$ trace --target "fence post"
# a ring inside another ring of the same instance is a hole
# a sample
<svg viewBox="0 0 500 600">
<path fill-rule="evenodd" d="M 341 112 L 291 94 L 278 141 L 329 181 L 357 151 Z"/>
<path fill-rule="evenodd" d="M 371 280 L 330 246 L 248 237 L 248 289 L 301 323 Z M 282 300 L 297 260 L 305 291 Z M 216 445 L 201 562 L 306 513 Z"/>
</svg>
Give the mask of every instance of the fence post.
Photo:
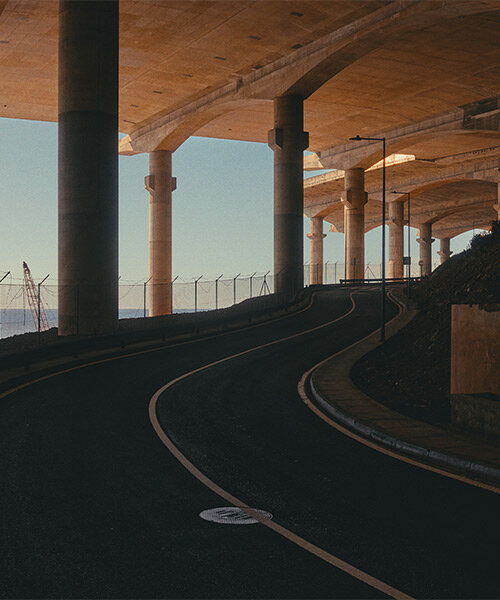
<svg viewBox="0 0 500 600">
<path fill-rule="evenodd" d="M 197 312 L 197 288 L 198 282 L 203 276 L 203 275 L 199 277 L 194 281 L 195 287 L 195 312 Z"/>
<path fill-rule="evenodd" d="M 233 280 L 233 305 L 236 304 L 236 281 L 241 274 L 240 272 Z"/>
<path fill-rule="evenodd" d="M 41 283 L 39 283 L 38 286 L 38 307 L 37 311 L 38 325 L 38 330 L 37 328 L 38 333 L 40 333 L 41 327 L 41 323 L 40 304 L 40 297 Z"/>
<path fill-rule="evenodd" d="M 223 274 L 221 274 L 215 281 L 215 309 L 218 310 L 218 283 L 221 278 L 222 278 Z"/>
<path fill-rule="evenodd" d="M 171 314 L 173 314 L 173 293 L 174 289 L 173 285 L 176 280 L 177 280 L 179 276 L 176 276 L 170 283 L 171 291 L 171 305 L 170 310 L 171 308 Z"/>
<path fill-rule="evenodd" d="M 147 289 L 147 285 L 151 279 L 153 277 L 152 276 L 142 285 L 144 286 L 143 295 L 143 313 L 144 319 L 146 316 L 146 301 Z"/>
<path fill-rule="evenodd" d="M 76 331 L 78 335 L 79 333 L 79 284 L 77 284 L 76 289 Z"/>
<path fill-rule="evenodd" d="M 47 274 L 44 279 L 40 282 L 38 284 L 38 333 L 40 333 L 41 329 L 41 286 L 49 276 L 49 274 Z"/>
<path fill-rule="evenodd" d="M 255 272 L 251 275 L 250 280 L 250 298 L 254 297 L 253 296 L 252 292 L 253 278 L 256 274 L 256 272 Z"/>
</svg>

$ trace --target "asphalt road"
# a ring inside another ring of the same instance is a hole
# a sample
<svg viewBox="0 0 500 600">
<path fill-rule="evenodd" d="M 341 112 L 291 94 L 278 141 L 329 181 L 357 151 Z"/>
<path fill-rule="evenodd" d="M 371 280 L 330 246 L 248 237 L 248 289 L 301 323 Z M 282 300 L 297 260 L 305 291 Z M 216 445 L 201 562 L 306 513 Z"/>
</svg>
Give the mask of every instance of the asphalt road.
<svg viewBox="0 0 500 600">
<path fill-rule="evenodd" d="M 314 555 L 261 524 L 242 526 L 213 524 L 198 518 L 201 510 L 228 504 L 186 470 L 159 440 L 147 415 L 150 398 L 166 383 L 211 362 L 317 327 L 346 313 L 352 306 L 346 291 L 322 292 L 308 311 L 264 325 L 81 368 L 32 384 L 0 400 L 0 574 L 0 596 L 10 598 L 376 598 L 384 594 Z M 247 504 L 273 513 L 275 522 L 339 558 L 411 596 L 421 598 L 498 598 L 498 495 L 403 463 L 361 445 L 328 426 L 303 404 L 297 392 L 297 380 L 314 364 L 376 329 L 379 316 L 375 290 L 356 292 L 356 310 L 336 323 L 228 360 L 182 379 L 159 396 L 156 415 L 162 428 L 183 454 L 210 479 Z M 388 318 L 397 311 L 391 305 Z"/>
</svg>

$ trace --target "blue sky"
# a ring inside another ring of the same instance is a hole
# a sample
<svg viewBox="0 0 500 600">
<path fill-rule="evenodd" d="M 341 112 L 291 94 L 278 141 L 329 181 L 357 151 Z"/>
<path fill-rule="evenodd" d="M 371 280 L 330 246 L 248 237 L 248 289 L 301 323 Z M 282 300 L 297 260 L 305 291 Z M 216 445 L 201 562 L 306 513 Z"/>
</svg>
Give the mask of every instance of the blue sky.
<svg viewBox="0 0 500 600">
<path fill-rule="evenodd" d="M 173 196 L 173 273 L 186 280 L 201 275 L 209 279 L 223 274 L 229 277 L 241 273 L 265 272 L 272 268 L 273 247 L 272 242 L 273 162 L 272 151 L 264 144 L 207 139 L 194 137 L 185 142 L 173 155 L 173 174 L 177 179 L 177 188 Z M 0 163 L 1 167 L 0 188 L 1 215 L 0 222 L 0 272 L 10 271 L 15 278 L 22 277 L 22 261 L 26 259 L 36 280 L 50 273 L 52 280 L 57 277 L 57 124 L 0 118 Z M 148 278 L 148 195 L 144 188 L 144 177 L 148 172 L 148 155 L 139 155 L 134 157 L 120 157 L 120 274 L 122 280 L 142 280 Z M 343 262 L 343 234 L 328 233 L 324 248 L 325 260 Z M 366 262 L 380 262 L 380 228 L 368 233 L 366 237 Z M 466 246 L 472 234 L 467 233 L 452 240 L 452 250 L 458 252 Z M 305 238 L 305 260 L 309 259 L 309 240 Z M 418 245 L 413 241 L 412 256 L 418 256 Z M 310 229 L 306 218 L 304 223 L 305 235 Z M 439 247 L 437 241 L 433 246 L 434 258 Z"/>
</svg>

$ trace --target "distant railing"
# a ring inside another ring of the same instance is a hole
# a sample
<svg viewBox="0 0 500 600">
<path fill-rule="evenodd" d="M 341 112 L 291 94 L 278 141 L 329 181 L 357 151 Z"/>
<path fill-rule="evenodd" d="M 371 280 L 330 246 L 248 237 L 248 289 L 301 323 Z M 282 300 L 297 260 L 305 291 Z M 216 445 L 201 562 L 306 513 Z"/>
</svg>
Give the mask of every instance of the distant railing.
<svg viewBox="0 0 500 600">
<path fill-rule="evenodd" d="M 268 272 L 230 277 L 221 277 L 211 280 L 197 277 L 186 280 L 177 277 L 172 283 L 159 285 L 168 285 L 172 292 L 172 304 L 174 312 L 195 312 L 225 308 L 249 298 L 274 293 L 274 275 Z M 23 280 L 6 277 L 0 285 L 0 338 L 37 330 L 38 324 L 34 318 L 29 306 Z M 148 303 L 151 292 L 151 284 L 145 277 L 143 280 L 131 281 L 120 280 L 118 286 L 119 318 L 137 318 L 149 315 Z M 56 327 L 58 323 L 58 302 L 59 284 L 49 281 L 40 285 L 40 298 L 46 312 L 49 327 Z M 312 267 L 322 270 L 323 284 L 336 284 L 345 278 L 344 262 L 327 262 L 322 266 Z M 368 263 L 365 268 L 365 279 L 378 279 L 381 275 L 380 264 Z M 84 285 L 68 291 L 74 299 L 75 313 L 78 314 L 78 304 L 85 293 Z M 311 265 L 304 264 L 304 286 L 311 285 Z M 412 276 L 420 276 L 419 269 L 416 265 L 412 270 Z"/>
</svg>

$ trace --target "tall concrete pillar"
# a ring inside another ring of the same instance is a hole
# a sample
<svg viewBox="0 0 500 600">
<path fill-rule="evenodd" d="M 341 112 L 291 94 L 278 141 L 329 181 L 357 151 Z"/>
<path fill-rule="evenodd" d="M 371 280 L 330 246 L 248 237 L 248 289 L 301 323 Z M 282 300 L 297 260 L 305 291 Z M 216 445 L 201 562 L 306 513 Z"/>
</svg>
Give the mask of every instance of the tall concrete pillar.
<svg viewBox="0 0 500 600">
<path fill-rule="evenodd" d="M 310 245 L 310 281 L 311 285 L 323 284 L 323 239 L 327 236 L 323 232 L 323 217 L 313 217 L 310 219 L 311 225 L 311 232 L 306 236 L 311 240 Z"/>
<path fill-rule="evenodd" d="M 59 335 L 103 333 L 113 331 L 118 316 L 118 0 L 60 0 L 59 9 L 58 138 L 58 219 Z"/>
<path fill-rule="evenodd" d="M 450 249 L 450 238 L 441 238 L 440 241 L 440 250 L 438 253 L 440 257 L 440 264 L 442 264 L 451 256 L 452 252 Z"/>
<path fill-rule="evenodd" d="M 274 100 L 274 128 L 268 132 L 268 143 L 274 153 L 274 255 L 275 291 L 292 296 L 303 287 L 303 152 L 308 146 L 308 134 L 303 129 L 303 100 L 301 96 L 292 95 L 279 97 Z"/>
<path fill-rule="evenodd" d="M 399 201 L 393 201 L 389 203 L 389 218 L 388 222 L 389 228 L 389 265 L 388 274 L 389 278 L 403 278 L 404 237 L 403 202 Z"/>
<path fill-rule="evenodd" d="M 342 202 L 344 206 L 345 261 L 346 275 L 346 279 L 357 279 L 364 278 L 364 207 L 367 201 L 367 195 L 364 189 L 364 169 L 360 168 L 353 168 L 345 171 L 344 175 L 345 189 L 342 198 Z"/>
<path fill-rule="evenodd" d="M 172 153 L 167 150 L 158 150 L 150 153 L 150 174 L 145 179 L 145 186 L 149 194 L 149 263 L 150 267 L 149 298 L 149 316 L 154 316 L 170 314 L 172 310 L 171 283 L 172 279 L 172 193 L 176 188 L 176 179 L 172 177 Z"/>
<path fill-rule="evenodd" d="M 432 261 L 431 246 L 434 241 L 432 238 L 432 225 L 429 223 L 419 225 L 419 237 L 417 240 L 420 245 L 420 259 L 419 263 L 422 276 L 429 275 L 432 270 Z"/>
</svg>

